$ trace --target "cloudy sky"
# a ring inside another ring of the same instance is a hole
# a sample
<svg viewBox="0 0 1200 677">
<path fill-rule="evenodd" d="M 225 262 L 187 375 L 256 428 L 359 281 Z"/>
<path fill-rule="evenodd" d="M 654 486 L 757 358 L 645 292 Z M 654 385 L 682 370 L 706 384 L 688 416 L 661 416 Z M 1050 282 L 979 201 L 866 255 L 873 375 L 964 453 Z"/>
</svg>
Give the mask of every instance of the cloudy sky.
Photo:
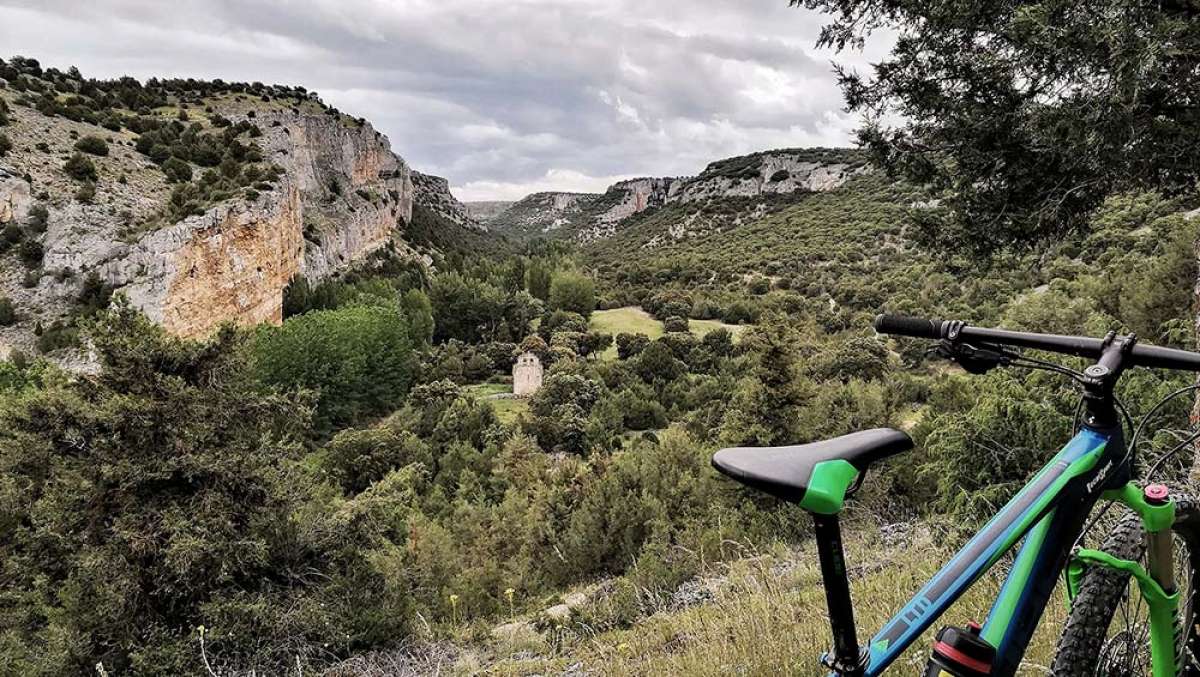
<svg viewBox="0 0 1200 677">
<path fill-rule="evenodd" d="M 0 0 L 0 53 L 38 58 L 46 66 L 78 66 L 86 76 L 175 76 L 299 84 L 318 91 L 327 102 L 351 114 L 365 117 L 390 137 L 394 149 L 417 169 L 447 177 L 462 200 L 515 199 L 537 190 L 599 191 L 617 179 L 631 176 L 695 174 L 710 160 L 780 146 L 847 145 L 857 121 L 844 114 L 829 62 L 865 64 L 878 53 L 835 55 L 813 49 L 822 17 L 790 7 L 785 0 L 209 0 Z"/>
</svg>

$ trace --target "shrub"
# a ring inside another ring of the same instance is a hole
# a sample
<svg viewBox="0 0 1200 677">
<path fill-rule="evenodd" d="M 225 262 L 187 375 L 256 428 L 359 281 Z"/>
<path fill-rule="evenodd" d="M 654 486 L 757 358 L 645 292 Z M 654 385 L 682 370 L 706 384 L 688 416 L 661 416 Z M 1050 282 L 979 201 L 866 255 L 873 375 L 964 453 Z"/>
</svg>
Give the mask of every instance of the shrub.
<svg viewBox="0 0 1200 677">
<path fill-rule="evenodd" d="M 49 213 L 48 209 L 44 204 L 40 203 L 30 208 L 28 215 L 27 224 L 32 232 L 39 233 L 45 232 L 48 223 Z"/>
<path fill-rule="evenodd" d="M 65 162 L 62 168 L 65 173 L 70 177 L 79 181 L 95 181 L 98 177 L 96 168 L 92 161 L 86 156 L 80 152 L 76 152 Z"/>
<path fill-rule="evenodd" d="M 13 146 L 8 136 L 4 133 L 0 133 L 0 157 L 4 156 L 11 150 Z"/>
<path fill-rule="evenodd" d="M 360 493 L 392 471 L 414 463 L 420 463 L 427 467 L 432 468 L 433 457 L 427 445 L 410 432 L 400 431 L 385 426 L 364 430 L 346 430 L 339 433 L 324 447 L 320 456 L 320 465 L 330 478 L 350 494 Z"/>
<path fill-rule="evenodd" d="M 90 181 L 85 181 L 79 187 L 74 196 L 75 200 L 81 203 L 89 204 L 93 201 L 96 194 L 96 186 L 94 182 Z"/>
<path fill-rule="evenodd" d="M 14 304 L 10 298 L 6 296 L 0 296 L 0 326 L 10 326 L 16 323 L 17 319 L 17 315 Z"/>
<path fill-rule="evenodd" d="M 75 302 L 76 311 L 81 315 L 88 316 L 108 308 L 112 298 L 113 290 L 112 286 L 103 281 L 96 272 L 92 270 L 85 278 Z"/>
<path fill-rule="evenodd" d="M 79 346 L 79 338 L 78 331 L 75 327 L 65 324 L 60 321 L 55 321 L 51 326 L 40 331 L 36 344 L 39 351 L 44 354 L 51 353 L 63 349 Z"/>
<path fill-rule="evenodd" d="M 616 337 L 616 342 L 618 357 L 623 360 L 628 359 L 637 355 L 650 343 L 649 337 L 643 334 L 620 333 Z"/>
<path fill-rule="evenodd" d="M 6 251 L 13 246 L 21 242 L 25 237 L 25 232 L 14 222 L 10 222 L 2 229 L 0 229 L 0 252 Z"/>
<path fill-rule="evenodd" d="M 26 239 L 18 246 L 18 254 L 27 268 L 36 268 L 40 266 L 43 260 L 44 252 L 42 245 L 35 240 L 30 239 Z"/>
<path fill-rule="evenodd" d="M 32 393 L 0 412 L 0 462 L 6 470 L 0 506 L 0 559 L 13 615 L 2 619 L 8 668 L 15 674 L 84 674 L 101 658 L 109 674 L 195 674 L 198 659 L 197 626 L 205 625 L 208 655 L 273 673 L 283 673 L 296 663 L 405 634 L 408 594 L 398 580 L 385 581 L 382 572 L 394 566 L 382 546 L 385 524 L 397 524 L 401 479 L 388 485 L 393 493 L 368 504 L 341 506 L 343 519 L 297 462 L 304 449 L 292 440 L 307 430 L 304 403 L 263 392 L 247 375 L 235 332 L 226 330 L 206 345 L 171 338 L 123 305 L 100 318 L 92 337 L 102 371 L 86 380 L 62 380 Z"/>
<path fill-rule="evenodd" d="M 686 317 L 674 316 L 666 318 L 663 322 L 663 327 L 665 332 L 689 332 L 689 322 Z"/>
<path fill-rule="evenodd" d="M 75 143 L 74 148 L 81 152 L 96 156 L 107 156 L 109 153 L 108 143 L 103 139 L 95 136 L 84 136 Z"/>
<path fill-rule="evenodd" d="M 168 181 L 174 183 L 180 183 L 192 180 L 193 173 L 191 165 L 185 161 L 175 157 L 171 157 L 163 162 L 161 168 Z"/>
</svg>

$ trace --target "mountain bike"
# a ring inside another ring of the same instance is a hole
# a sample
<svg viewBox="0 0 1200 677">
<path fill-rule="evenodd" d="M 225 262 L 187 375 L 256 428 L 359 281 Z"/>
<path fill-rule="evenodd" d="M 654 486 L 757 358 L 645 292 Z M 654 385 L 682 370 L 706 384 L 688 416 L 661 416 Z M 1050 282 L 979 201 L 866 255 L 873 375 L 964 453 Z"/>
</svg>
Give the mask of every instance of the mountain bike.
<svg viewBox="0 0 1200 677">
<path fill-rule="evenodd" d="M 1015 675 L 1058 580 L 1064 577 L 1070 610 L 1051 669 L 1056 677 L 1083 675 L 1200 675 L 1200 629 L 1196 618 L 1200 556 L 1200 505 L 1187 495 L 1170 493 L 1162 484 L 1134 484 L 1137 444 L 1151 416 L 1169 400 L 1197 390 L 1198 385 L 1178 389 L 1159 402 L 1136 427 L 1113 391 L 1124 370 L 1139 367 L 1200 371 L 1199 353 L 1140 344 L 1135 337 L 1110 333 L 1102 339 L 973 327 L 966 323 L 881 315 L 874 321 L 878 333 L 936 340 L 935 352 L 977 375 L 1002 366 L 1044 369 L 1072 377 L 1083 391 L 1077 434 L 926 583 L 863 647 L 858 643 L 838 516 L 848 495 L 858 489 L 871 465 L 912 448 L 913 442 L 903 431 L 881 428 L 796 446 L 722 449 L 711 458 L 715 469 L 743 484 L 800 506 L 812 515 L 834 646 L 819 660 L 834 676 L 861 677 L 880 675 L 972 585 L 1021 542 L 983 625 L 943 627 L 937 636 L 924 675 Z M 1115 503 L 1130 509 L 1097 550 L 1078 547 L 1101 513 Z M 1081 357 L 1094 362 L 1080 372 L 1028 354 L 1023 349 Z M 1197 431 L 1170 450 L 1148 474 L 1152 476 L 1162 462 L 1200 438 Z"/>
</svg>

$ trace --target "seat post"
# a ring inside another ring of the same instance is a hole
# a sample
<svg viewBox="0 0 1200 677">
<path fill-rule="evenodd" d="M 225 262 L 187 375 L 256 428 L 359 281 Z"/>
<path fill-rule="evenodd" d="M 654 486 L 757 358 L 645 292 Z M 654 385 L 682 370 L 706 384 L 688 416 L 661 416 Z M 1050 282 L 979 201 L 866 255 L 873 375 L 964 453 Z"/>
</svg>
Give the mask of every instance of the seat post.
<svg viewBox="0 0 1200 677">
<path fill-rule="evenodd" d="M 857 639 L 839 522 L 836 514 L 829 515 L 813 513 L 818 551 L 834 644 L 833 655 L 825 658 L 825 666 L 846 677 L 856 677 L 864 673 L 866 653 L 861 651 Z"/>
</svg>

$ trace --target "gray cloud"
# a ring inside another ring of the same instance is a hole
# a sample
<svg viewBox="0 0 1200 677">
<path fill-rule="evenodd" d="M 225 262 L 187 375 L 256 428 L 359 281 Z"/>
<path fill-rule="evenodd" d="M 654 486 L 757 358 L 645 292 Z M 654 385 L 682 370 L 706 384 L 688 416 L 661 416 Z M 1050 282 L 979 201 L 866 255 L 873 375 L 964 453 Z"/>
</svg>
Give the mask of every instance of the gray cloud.
<svg viewBox="0 0 1200 677">
<path fill-rule="evenodd" d="M 87 75 L 182 76 L 300 84 L 320 92 L 328 103 L 371 120 L 415 168 L 447 176 L 463 199 L 511 198 L 536 189 L 596 190 L 622 176 L 690 174 L 714 159 L 773 147 L 847 144 L 856 121 L 844 114 L 829 64 L 832 55 L 812 49 L 821 17 L 788 7 L 786 0 L 670 0 L 658 3 L 580 0 L 207 0 L 115 0 L 87 3 L 64 0 L 0 1 L 0 43 L 8 53 L 34 56 L 53 66 L 77 65 Z M 839 56 L 865 65 L 869 54 Z"/>
</svg>

